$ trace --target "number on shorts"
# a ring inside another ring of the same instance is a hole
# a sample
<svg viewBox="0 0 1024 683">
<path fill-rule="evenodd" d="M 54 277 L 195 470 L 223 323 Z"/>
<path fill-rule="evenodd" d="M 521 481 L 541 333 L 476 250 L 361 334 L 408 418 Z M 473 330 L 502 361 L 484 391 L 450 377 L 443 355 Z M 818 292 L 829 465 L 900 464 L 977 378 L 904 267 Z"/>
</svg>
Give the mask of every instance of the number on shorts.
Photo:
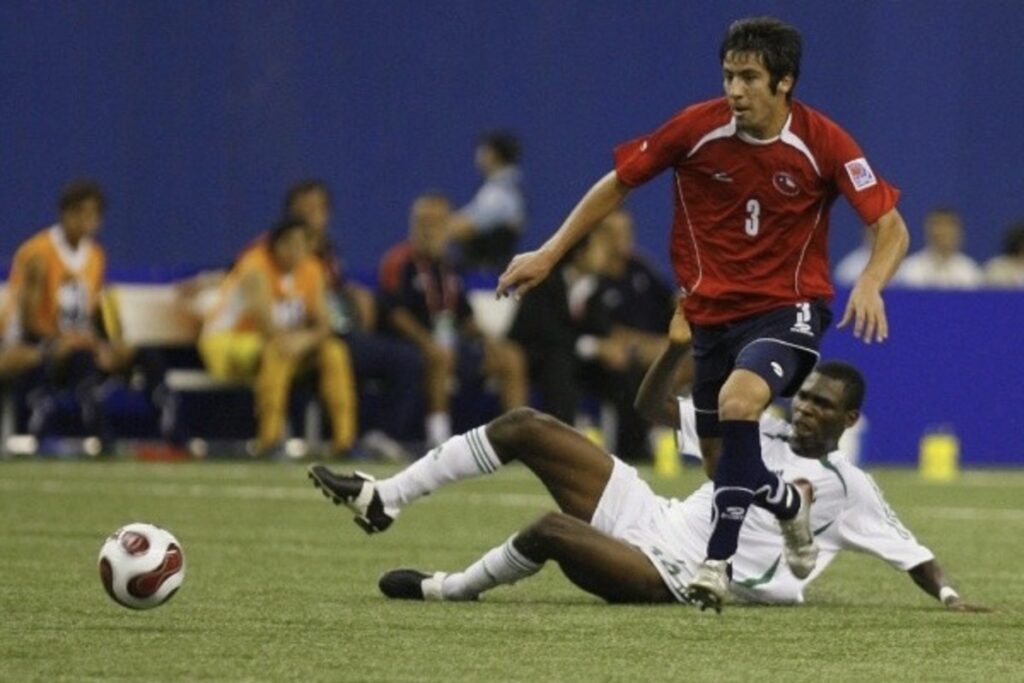
<svg viewBox="0 0 1024 683">
<path fill-rule="evenodd" d="M 746 234 L 752 237 L 757 236 L 759 232 L 760 222 L 759 222 L 761 206 L 758 200 L 753 198 L 747 201 L 746 207 L 747 213 L 747 217 L 745 221 L 745 230 Z"/>
</svg>

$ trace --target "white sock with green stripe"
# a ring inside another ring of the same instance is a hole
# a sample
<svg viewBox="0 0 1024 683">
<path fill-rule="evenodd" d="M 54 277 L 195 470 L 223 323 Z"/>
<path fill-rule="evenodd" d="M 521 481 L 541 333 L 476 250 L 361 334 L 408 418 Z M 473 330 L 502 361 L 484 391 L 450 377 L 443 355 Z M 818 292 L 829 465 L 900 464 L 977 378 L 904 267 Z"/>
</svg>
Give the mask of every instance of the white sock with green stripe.
<svg viewBox="0 0 1024 683">
<path fill-rule="evenodd" d="M 441 589 L 443 600 L 473 600 L 481 593 L 500 585 L 508 585 L 537 573 L 543 565 L 526 558 L 512 543 L 517 536 L 513 535 L 503 544 L 490 550 L 479 560 L 462 572 L 449 574 L 443 580 Z"/>
<path fill-rule="evenodd" d="M 463 434 L 452 437 L 397 474 L 376 484 L 376 489 L 385 507 L 400 509 L 446 484 L 480 475 L 494 473 L 502 464 L 489 441 L 484 427 L 479 427 Z"/>
</svg>

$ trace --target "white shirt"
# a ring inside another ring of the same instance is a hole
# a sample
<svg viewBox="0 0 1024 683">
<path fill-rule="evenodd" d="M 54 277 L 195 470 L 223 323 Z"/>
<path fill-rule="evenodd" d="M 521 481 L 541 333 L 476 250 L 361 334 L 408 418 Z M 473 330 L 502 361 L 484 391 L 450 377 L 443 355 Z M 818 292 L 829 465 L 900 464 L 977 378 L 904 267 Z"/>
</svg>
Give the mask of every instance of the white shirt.
<svg viewBox="0 0 1024 683">
<path fill-rule="evenodd" d="M 928 249 L 923 249 L 906 258 L 894 279 L 895 283 L 908 287 L 921 288 L 970 289 L 979 287 L 983 282 L 983 272 L 974 260 L 962 253 L 957 253 L 948 258 L 940 258 Z"/>
<path fill-rule="evenodd" d="M 848 254 L 837 264 L 834 274 L 834 279 L 836 283 L 849 286 L 854 284 L 860 276 L 868 262 L 871 254 L 871 248 L 866 245 L 862 245 Z"/>
<path fill-rule="evenodd" d="M 460 210 L 461 214 L 468 216 L 476 229 L 481 232 L 487 232 L 503 226 L 516 231 L 522 230 L 526 218 L 525 201 L 521 187 L 521 174 L 518 167 L 510 166 L 492 174 L 480 188 L 470 202 Z"/>
<path fill-rule="evenodd" d="M 783 557 L 783 541 L 776 518 L 766 510 L 751 506 L 742 528 L 737 553 L 733 558 L 733 593 L 744 600 L 766 603 L 803 603 L 805 586 L 822 574 L 841 550 L 855 550 L 873 555 L 904 571 L 935 558 L 931 551 L 917 542 L 888 505 L 871 476 L 849 463 L 838 452 L 817 460 L 795 455 L 788 445 L 789 424 L 766 413 L 761 418 L 761 438 L 762 456 L 767 467 L 788 481 L 806 478 L 815 488 L 815 500 L 811 509 L 811 523 L 820 551 L 815 571 L 803 581 L 791 575 Z M 711 528 L 712 483 L 708 482 L 684 500 L 670 500 L 670 510 L 680 537 L 673 541 L 693 548 L 697 564 L 703 559 Z M 695 420 L 692 403 L 689 399 L 680 399 L 681 450 L 698 452 Z"/>
</svg>

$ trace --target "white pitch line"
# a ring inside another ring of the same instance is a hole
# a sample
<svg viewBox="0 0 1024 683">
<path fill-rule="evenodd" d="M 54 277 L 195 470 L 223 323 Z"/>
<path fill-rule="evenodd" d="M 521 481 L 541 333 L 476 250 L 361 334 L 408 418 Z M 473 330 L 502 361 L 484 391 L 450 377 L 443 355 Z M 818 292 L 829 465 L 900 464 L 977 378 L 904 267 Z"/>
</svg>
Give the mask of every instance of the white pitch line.
<svg viewBox="0 0 1024 683">
<path fill-rule="evenodd" d="M 126 494 L 167 498 L 221 498 L 245 500 L 317 501 L 320 495 L 313 487 L 303 488 L 277 486 L 146 483 L 117 482 L 113 484 L 99 485 L 95 481 L 84 484 L 59 480 L 40 480 L 30 481 L 0 478 L 0 492 L 29 492 L 53 495 L 71 495 L 78 494 L 94 496 L 100 492 L 122 492 Z M 431 496 L 420 501 L 435 504 L 453 504 L 490 505 L 504 507 L 550 507 L 553 501 L 549 496 L 540 494 L 502 493 L 487 494 L 450 491 L 441 496 Z"/>
</svg>

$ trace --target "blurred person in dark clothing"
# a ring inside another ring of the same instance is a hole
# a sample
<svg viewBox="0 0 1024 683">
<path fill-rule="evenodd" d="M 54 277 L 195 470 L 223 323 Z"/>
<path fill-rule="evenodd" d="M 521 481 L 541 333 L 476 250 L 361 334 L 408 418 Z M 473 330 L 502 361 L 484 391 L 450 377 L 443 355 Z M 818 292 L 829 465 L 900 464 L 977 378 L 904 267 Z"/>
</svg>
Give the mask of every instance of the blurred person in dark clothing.
<svg viewBox="0 0 1024 683">
<path fill-rule="evenodd" d="M 569 251 L 550 277 L 538 285 L 535 295 L 522 300 L 509 334 L 510 338 L 520 343 L 527 353 L 531 382 L 540 392 L 542 409 L 562 421 L 573 424 L 585 393 L 596 394 L 614 405 L 618 420 L 616 448 L 623 458 L 642 459 L 649 455 L 646 424 L 633 409 L 632 399 L 643 377 L 643 368 L 636 362 L 631 345 L 620 335 L 615 335 L 613 319 L 600 294 L 601 276 L 608 264 L 608 250 L 604 240 L 591 237 L 582 241 Z"/>
<path fill-rule="evenodd" d="M 451 436 L 450 395 L 455 380 L 466 383 L 489 379 L 498 385 L 503 411 L 524 405 L 528 395 L 526 363 L 521 349 L 514 343 L 484 336 L 476 326 L 461 276 L 445 257 L 447 241 L 446 230 L 451 213 L 450 201 L 441 193 L 429 192 L 417 198 L 411 207 L 409 240 L 394 247 L 383 257 L 380 271 L 385 327 L 423 358 L 427 414 L 425 424 L 427 439 L 431 445 L 441 444 Z"/>
<path fill-rule="evenodd" d="M 633 218 L 628 211 L 619 208 L 602 221 L 594 237 L 604 242 L 607 254 L 599 296 L 611 319 L 614 334 L 632 347 L 639 361 L 646 369 L 660 353 L 663 342 L 663 332 L 673 315 L 675 296 L 672 288 L 654 266 L 636 250 Z"/>
</svg>

